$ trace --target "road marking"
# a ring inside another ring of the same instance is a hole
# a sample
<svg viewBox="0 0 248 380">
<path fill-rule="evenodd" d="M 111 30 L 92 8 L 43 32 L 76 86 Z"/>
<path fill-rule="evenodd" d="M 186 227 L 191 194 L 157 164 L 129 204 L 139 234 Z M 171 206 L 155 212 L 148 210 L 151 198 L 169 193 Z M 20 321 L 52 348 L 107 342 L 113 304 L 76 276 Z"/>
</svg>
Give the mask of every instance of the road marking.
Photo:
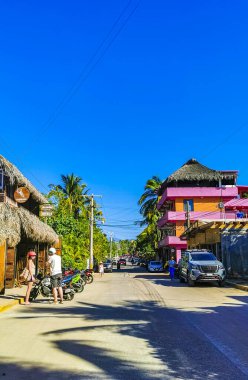
<svg viewBox="0 0 248 380">
<path fill-rule="evenodd" d="M 206 339 L 219 351 L 241 371 L 244 375 L 248 376 L 248 363 L 244 362 L 238 358 L 237 354 L 230 348 L 219 341 L 212 336 L 208 334 L 188 318 L 187 318 L 194 327 L 203 334 Z"/>
</svg>

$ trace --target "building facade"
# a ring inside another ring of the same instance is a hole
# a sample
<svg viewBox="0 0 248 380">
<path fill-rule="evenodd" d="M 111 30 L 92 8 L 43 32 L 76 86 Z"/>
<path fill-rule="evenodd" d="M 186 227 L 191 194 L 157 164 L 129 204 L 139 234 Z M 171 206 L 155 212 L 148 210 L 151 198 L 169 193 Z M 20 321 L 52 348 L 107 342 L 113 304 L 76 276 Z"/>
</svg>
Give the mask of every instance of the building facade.
<svg viewBox="0 0 248 380">
<path fill-rule="evenodd" d="M 194 222 L 198 220 L 210 220 L 214 219 L 221 220 L 227 217 L 234 220 L 236 216 L 236 210 L 228 210 L 228 216 L 224 206 L 229 201 L 239 196 L 239 190 L 236 184 L 238 172 L 236 170 L 224 171 L 219 171 L 210 169 L 196 161 L 195 159 L 191 159 L 164 181 L 159 191 L 158 210 L 161 212 L 162 216 L 158 222 L 158 227 L 161 232 L 161 239 L 159 243 L 159 247 L 160 257 L 166 260 L 171 256 L 175 256 L 177 261 L 181 258 L 181 252 L 187 248 L 187 240 L 181 237 L 186 229 Z"/>
<path fill-rule="evenodd" d="M 5 289 L 14 287 L 19 278 L 20 274 L 26 265 L 26 259 L 27 251 L 31 249 L 37 253 L 36 264 L 36 269 L 44 273 L 47 251 L 49 246 L 59 243 L 59 239 L 55 231 L 39 218 L 40 206 L 47 204 L 47 200 L 22 174 L 17 168 L 2 156 L 0 154 L 0 293 L 4 293 Z"/>
</svg>

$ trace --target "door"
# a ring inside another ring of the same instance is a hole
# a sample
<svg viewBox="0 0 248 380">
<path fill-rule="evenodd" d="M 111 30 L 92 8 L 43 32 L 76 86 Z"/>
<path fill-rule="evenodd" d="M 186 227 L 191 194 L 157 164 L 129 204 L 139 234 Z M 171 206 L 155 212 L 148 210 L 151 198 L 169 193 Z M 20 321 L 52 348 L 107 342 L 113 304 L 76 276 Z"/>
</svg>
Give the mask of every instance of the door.
<svg viewBox="0 0 248 380">
<path fill-rule="evenodd" d="M 6 249 L 6 243 L 4 242 L 5 243 L 0 246 L 0 294 L 4 294 L 5 288 L 5 267 Z"/>
<path fill-rule="evenodd" d="M 181 272 L 183 277 L 187 278 L 188 263 L 189 257 L 188 253 L 185 253 L 182 258 L 181 265 Z"/>
<path fill-rule="evenodd" d="M 7 250 L 6 266 L 5 281 L 5 286 L 8 290 L 8 288 L 12 288 L 14 287 L 15 279 L 15 271 L 16 253 L 16 249 L 12 247 L 8 247 Z"/>
</svg>

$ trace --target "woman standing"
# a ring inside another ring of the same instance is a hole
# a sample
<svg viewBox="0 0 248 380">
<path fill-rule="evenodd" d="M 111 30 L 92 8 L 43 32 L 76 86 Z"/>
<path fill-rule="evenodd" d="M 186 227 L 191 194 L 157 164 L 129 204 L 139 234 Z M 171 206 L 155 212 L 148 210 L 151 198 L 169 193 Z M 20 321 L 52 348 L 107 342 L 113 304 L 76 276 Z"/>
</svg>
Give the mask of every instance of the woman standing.
<svg viewBox="0 0 248 380">
<path fill-rule="evenodd" d="M 101 277 L 103 276 L 104 272 L 104 267 L 102 262 L 100 262 L 99 265 L 99 273 Z"/>
<path fill-rule="evenodd" d="M 25 299 L 25 305 L 29 305 L 30 304 L 29 300 L 30 294 L 33 284 L 34 280 L 35 282 L 35 276 L 34 278 L 35 272 L 35 265 L 36 253 L 33 251 L 29 251 L 27 255 L 27 268 L 29 272 L 29 275 L 27 279 L 28 283 L 27 288 Z"/>
</svg>

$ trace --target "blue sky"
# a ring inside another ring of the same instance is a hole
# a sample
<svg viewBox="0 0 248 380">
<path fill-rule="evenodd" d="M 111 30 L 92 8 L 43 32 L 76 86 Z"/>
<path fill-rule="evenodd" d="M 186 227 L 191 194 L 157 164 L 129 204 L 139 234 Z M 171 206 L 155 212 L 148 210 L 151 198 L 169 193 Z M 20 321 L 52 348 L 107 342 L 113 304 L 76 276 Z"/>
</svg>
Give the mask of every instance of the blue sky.
<svg viewBox="0 0 248 380">
<path fill-rule="evenodd" d="M 16 1 L 0 3 L 1 88 L 0 97 L 1 106 L 0 119 L 1 126 L 0 153 L 17 165 L 30 180 L 42 191 L 47 191 L 47 184 L 60 182 L 60 174 L 74 173 L 82 177 L 94 193 L 104 195 L 99 202 L 106 217 L 106 233 L 113 232 L 116 238 L 134 238 L 138 230 L 132 223 L 139 218 L 137 203 L 147 179 L 154 175 L 165 178 L 190 158 L 194 157 L 207 166 L 217 169 L 239 169 L 239 184 L 248 184 L 247 158 L 248 100 L 248 47 L 247 1 L 218 1 L 115 0 L 39 1 Z M 56 109 L 65 96 L 66 102 L 56 115 Z M 97 54 L 92 60 L 88 72 L 85 67 L 97 50 Z M 75 82 L 79 85 L 77 91 L 69 92 Z M 106 39 L 108 33 L 119 16 L 119 21 Z M 106 38 L 101 50 L 97 49 Z M 137 9 L 131 14 L 138 3 Z"/>
</svg>

